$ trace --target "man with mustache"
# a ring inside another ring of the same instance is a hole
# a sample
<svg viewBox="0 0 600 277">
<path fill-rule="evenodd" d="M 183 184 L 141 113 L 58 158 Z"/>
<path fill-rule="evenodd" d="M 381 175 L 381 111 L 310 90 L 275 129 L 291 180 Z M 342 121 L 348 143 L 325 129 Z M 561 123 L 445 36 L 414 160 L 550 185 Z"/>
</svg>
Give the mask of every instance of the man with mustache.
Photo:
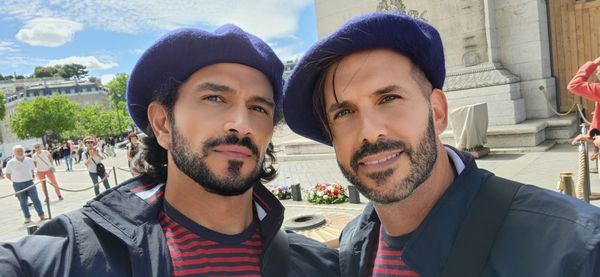
<svg viewBox="0 0 600 277">
<path fill-rule="evenodd" d="M 352 19 L 334 33 L 315 44 L 300 61 L 288 79 L 284 92 L 284 112 L 287 124 L 296 133 L 334 147 L 338 163 L 343 174 L 371 201 L 362 213 L 345 227 L 340 238 L 340 268 L 343 276 L 600 276 L 600 210 L 581 201 L 555 192 L 498 178 L 489 172 L 477 168 L 473 157 L 441 143 L 439 136 L 447 126 L 447 101 L 442 90 L 445 76 L 443 47 L 439 34 L 430 24 L 399 13 L 374 13 Z"/>
<path fill-rule="evenodd" d="M 36 234 L 16 243 L 3 244 L 0 250 L 0 275 L 5 276 L 129 276 L 339 276 L 337 251 L 298 235 L 281 231 L 284 208 L 261 183 L 275 178 L 273 147 L 270 143 L 274 126 L 282 117 L 279 109 L 281 100 L 283 64 L 264 41 L 233 25 L 225 25 L 212 32 L 195 29 L 181 29 L 170 32 L 150 47 L 142 56 L 131 73 L 127 89 L 126 99 L 130 114 L 136 125 L 148 135 L 143 144 L 138 162 L 145 166 L 142 174 L 113 189 L 105 191 L 80 210 L 63 215 L 44 225 Z"/>
</svg>

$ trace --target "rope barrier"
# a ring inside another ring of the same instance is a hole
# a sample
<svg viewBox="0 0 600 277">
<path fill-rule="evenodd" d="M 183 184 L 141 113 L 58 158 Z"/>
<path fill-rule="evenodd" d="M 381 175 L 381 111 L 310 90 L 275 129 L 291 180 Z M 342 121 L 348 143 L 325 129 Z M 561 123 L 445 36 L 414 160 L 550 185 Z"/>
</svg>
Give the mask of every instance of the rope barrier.
<svg viewBox="0 0 600 277">
<path fill-rule="evenodd" d="M 109 177 L 110 177 L 110 172 L 111 174 L 112 170 L 109 170 L 105 175 L 104 177 L 100 179 L 100 181 L 89 187 L 87 187 L 80 189 L 69 189 L 63 188 L 57 185 L 56 185 L 61 191 L 74 192 L 80 192 L 88 190 L 98 186 L 105 180 Z M 47 181 L 49 183 L 54 186 L 50 181 L 43 179 L 43 181 Z"/>
<path fill-rule="evenodd" d="M 585 116 L 582 111 L 581 108 L 580 104 L 576 104 L 578 112 L 579 112 L 581 118 L 586 124 L 591 125 L 591 122 L 586 119 Z"/>
<path fill-rule="evenodd" d="M 545 99 L 548 105 L 548 106 L 555 115 L 560 116 L 565 116 L 571 113 L 577 104 L 573 104 L 569 110 L 565 113 L 561 113 L 556 110 L 548 97 L 545 92 L 545 87 L 543 86 L 541 86 L 538 88 L 540 92 L 541 92 Z"/>
<path fill-rule="evenodd" d="M 98 182 L 91 186 L 80 189 L 69 189 L 61 187 L 56 184 L 53 184 L 51 181 L 44 179 L 41 180 L 28 187 L 13 193 L 4 196 L 0 196 L 0 199 L 2 199 L 17 195 L 24 192 L 41 183 L 42 182 L 46 182 L 54 186 L 58 187 L 61 191 L 74 192 L 80 192 L 88 190 L 100 185 L 103 181 L 110 177 L 110 173 L 112 172 L 112 168 Z"/>
<path fill-rule="evenodd" d="M 117 168 L 115 169 L 119 169 L 119 170 L 127 172 L 131 172 L 132 171 L 128 168 L 115 167 Z"/>
<path fill-rule="evenodd" d="M 15 196 L 28 190 L 40 183 L 42 181 L 37 181 L 39 182 L 36 182 L 30 186 L 23 189 L 10 194 L 4 196 L 0 196 L 0 199 L 9 198 L 7 197 Z"/>
</svg>

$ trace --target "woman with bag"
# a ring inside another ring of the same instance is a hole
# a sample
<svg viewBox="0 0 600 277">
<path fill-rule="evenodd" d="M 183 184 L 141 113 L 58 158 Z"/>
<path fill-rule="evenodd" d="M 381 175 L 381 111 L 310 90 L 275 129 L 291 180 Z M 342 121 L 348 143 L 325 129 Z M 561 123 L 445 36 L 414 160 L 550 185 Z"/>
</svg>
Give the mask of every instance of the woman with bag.
<svg viewBox="0 0 600 277">
<path fill-rule="evenodd" d="M 101 162 L 104 158 L 98 149 L 94 140 L 91 136 L 89 136 L 84 138 L 84 143 L 86 147 L 86 151 L 83 153 L 84 163 L 86 165 L 89 174 L 95 186 L 94 189 L 95 195 L 99 195 L 99 185 L 100 184 L 96 185 L 100 179 L 104 179 L 103 182 L 105 189 L 110 189 L 108 178 L 106 178 L 106 171 L 104 166 Z"/>
<path fill-rule="evenodd" d="M 49 195 L 47 194 L 46 183 L 49 182 L 54 188 L 56 194 L 59 200 L 63 200 L 63 198 L 54 174 L 55 170 L 53 163 L 52 155 L 46 150 L 42 149 L 41 144 L 35 144 L 34 149 L 35 153 L 32 157 L 35 168 L 37 173 L 37 177 L 40 181 L 45 180 L 47 181 L 41 182 L 46 199 L 45 201 L 48 202 L 49 200 Z"/>
</svg>

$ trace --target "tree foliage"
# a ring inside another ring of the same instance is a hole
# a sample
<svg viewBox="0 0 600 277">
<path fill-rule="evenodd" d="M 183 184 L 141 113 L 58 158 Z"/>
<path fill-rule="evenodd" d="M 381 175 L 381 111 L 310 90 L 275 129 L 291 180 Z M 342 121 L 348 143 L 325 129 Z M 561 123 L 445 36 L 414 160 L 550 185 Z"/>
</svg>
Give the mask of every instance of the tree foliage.
<svg viewBox="0 0 600 277">
<path fill-rule="evenodd" d="M 125 102 L 125 96 L 126 88 L 128 80 L 128 75 L 124 73 L 117 73 L 111 81 L 106 84 L 106 88 L 108 88 L 109 92 L 109 98 L 112 103 Z"/>
<path fill-rule="evenodd" d="M 20 102 L 17 106 L 14 113 L 10 118 L 9 127 L 13 133 L 17 135 L 18 138 L 22 139 L 34 137 L 41 137 L 45 135 L 47 131 L 51 131 L 61 136 L 67 131 L 74 129 L 79 107 L 77 103 L 69 100 L 65 95 L 55 95 L 51 97 L 37 97 L 28 101 Z"/>
<path fill-rule="evenodd" d="M 6 114 L 6 104 L 4 102 L 5 97 L 4 92 L 3 93 L 0 89 L 0 121 L 4 119 Z"/>
<path fill-rule="evenodd" d="M 57 77 L 59 76 L 63 78 L 69 79 L 74 78 L 78 80 L 86 76 L 87 76 L 88 72 L 85 66 L 78 64 L 63 64 L 65 65 L 43 66 L 39 66 L 34 69 L 33 77 L 39 78 L 48 77 Z"/>
</svg>

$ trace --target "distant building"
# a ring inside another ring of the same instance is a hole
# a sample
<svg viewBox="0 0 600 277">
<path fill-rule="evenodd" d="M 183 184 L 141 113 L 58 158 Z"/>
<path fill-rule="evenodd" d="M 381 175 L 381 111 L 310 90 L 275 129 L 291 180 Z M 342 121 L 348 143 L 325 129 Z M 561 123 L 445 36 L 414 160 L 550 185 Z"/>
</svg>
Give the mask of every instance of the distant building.
<svg viewBox="0 0 600 277">
<path fill-rule="evenodd" d="M 287 80 L 289 76 L 298 62 L 298 61 L 297 57 L 295 60 L 289 60 L 284 63 L 284 67 L 283 78 L 285 80 Z"/>
<path fill-rule="evenodd" d="M 82 80 L 78 81 L 59 78 L 42 78 L 40 79 L 33 78 L 29 79 L 0 81 L 0 90 L 4 92 L 5 96 L 4 102 L 7 109 L 6 118 L 0 122 L 0 139 L 2 143 L 13 143 L 20 140 L 7 127 L 11 117 L 14 112 L 16 107 L 19 102 L 32 99 L 35 97 L 51 96 L 55 94 L 59 94 L 66 95 L 70 100 L 78 103 L 83 106 L 98 104 L 109 106 L 108 90 L 104 87 L 97 83 Z"/>
</svg>

